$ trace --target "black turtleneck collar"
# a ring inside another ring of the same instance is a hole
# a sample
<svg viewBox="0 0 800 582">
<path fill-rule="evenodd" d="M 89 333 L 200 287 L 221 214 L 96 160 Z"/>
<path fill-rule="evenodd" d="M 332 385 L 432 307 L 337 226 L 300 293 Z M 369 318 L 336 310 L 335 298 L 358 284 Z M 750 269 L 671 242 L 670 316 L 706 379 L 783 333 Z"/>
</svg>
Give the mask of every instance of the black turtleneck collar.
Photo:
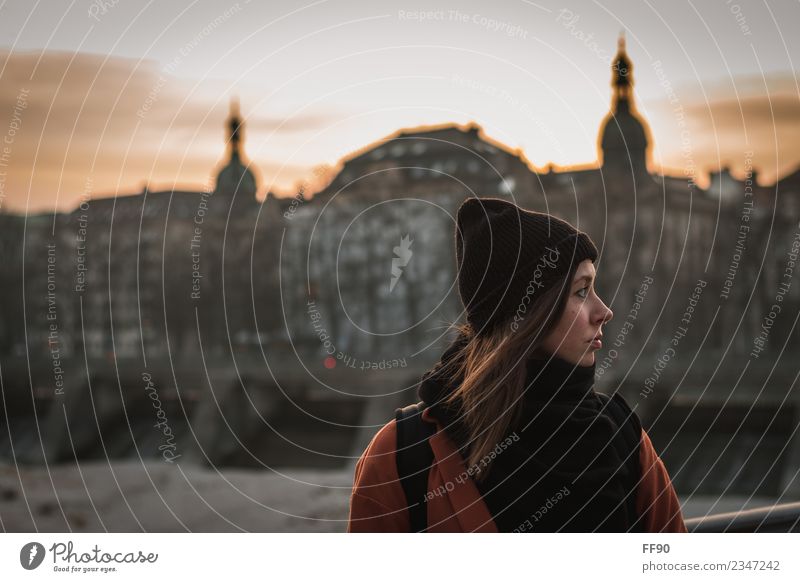
<svg viewBox="0 0 800 582">
<path fill-rule="evenodd" d="M 526 383 L 525 398 L 534 401 L 544 401 L 557 400 L 578 401 L 590 393 L 594 384 L 596 365 L 582 366 L 574 364 L 554 355 L 544 357 L 537 355 L 526 360 Z M 453 391 L 460 383 L 462 379 L 449 376 L 442 368 L 448 362 L 467 344 L 461 335 L 446 350 L 437 364 L 423 375 L 418 391 L 418 396 L 429 407 L 437 408 L 443 399 Z"/>
<path fill-rule="evenodd" d="M 590 393 L 594 384 L 596 365 L 582 366 L 567 361 L 558 356 L 554 355 L 546 358 L 537 357 L 526 360 L 527 379 L 525 399 L 540 402 L 546 402 L 551 400 L 568 401 L 580 401 Z"/>
<path fill-rule="evenodd" d="M 532 357 L 526 360 L 526 386 L 522 405 L 527 415 L 531 412 L 536 414 L 540 408 L 548 404 L 577 403 L 592 394 L 595 375 L 595 364 L 588 366 L 579 366 L 553 355 L 544 357 L 540 356 Z M 460 335 L 447 349 L 434 367 L 423 375 L 418 391 L 418 396 L 430 410 L 431 415 L 443 424 L 460 448 L 469 440 L 457 404 L 445 405 L 443 400 L 460 385 L 462 379 L 451 377 L 443 371 L 442 367 L 466 345 L 466 339 Z"/>
</svg>

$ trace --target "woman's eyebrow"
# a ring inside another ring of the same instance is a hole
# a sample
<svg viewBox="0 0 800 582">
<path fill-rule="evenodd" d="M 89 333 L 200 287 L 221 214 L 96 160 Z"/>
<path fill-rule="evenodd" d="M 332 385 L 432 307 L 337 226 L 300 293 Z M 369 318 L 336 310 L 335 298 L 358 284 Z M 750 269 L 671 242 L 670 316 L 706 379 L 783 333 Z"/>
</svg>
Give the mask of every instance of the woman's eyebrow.
<svg viewBox="0 0 800 582">
<path fill-rule="evenodd" d="M 577 280 L 576 283 L 580 283 L 585 281 L 591 283 L 593 279 L 593 277 L 588 275 L 584 275 Z"/>
</svg>

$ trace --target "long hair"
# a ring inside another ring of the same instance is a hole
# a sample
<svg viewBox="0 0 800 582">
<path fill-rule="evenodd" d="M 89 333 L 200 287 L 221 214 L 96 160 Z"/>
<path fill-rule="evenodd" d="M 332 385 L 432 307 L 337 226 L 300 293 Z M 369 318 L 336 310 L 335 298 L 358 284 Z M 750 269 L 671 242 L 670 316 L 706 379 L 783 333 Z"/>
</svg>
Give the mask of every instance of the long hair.
<svg viewBox="0 0 800 582">
<path fill-rule="evenodd" d="M 545 356 L 539 346 L 557 324 L 565 309 L 577 265 L 573 263 L 568 274 L 533 299 L 530 308 L 522 304 L 512 320 L 496 327 L 487 333 L 476 334 L 469 324 L 456 325 L 455 328 L 469 340 L 464 346 L 448 363 L 448 373 L 463 379 L 458 387 L 445 398 L 446 404 L 456 406 L 469 435 L 469 450 L 466 466 L 475 468 L 475 479 L 479 481 L 485 478 L 491 465 L 477 466 L 479 462 L 506 437 L 510 427 L 517 423 L 521 412 L 527 374 L 526 360 L 533 356 Z"/>
</svg>

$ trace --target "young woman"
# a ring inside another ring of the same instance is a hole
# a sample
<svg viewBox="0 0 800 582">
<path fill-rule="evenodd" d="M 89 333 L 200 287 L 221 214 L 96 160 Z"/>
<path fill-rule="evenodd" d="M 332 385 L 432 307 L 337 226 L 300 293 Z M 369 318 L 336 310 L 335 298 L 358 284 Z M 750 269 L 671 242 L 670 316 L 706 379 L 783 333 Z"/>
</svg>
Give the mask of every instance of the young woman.
<svg viewBox="0 0 800 582">
<path fill-rule="evenodd" d="M 619 394 L 609 397 L 594 391 L 595 352 L 602 347 L 602 328 L 614 315 L 595 292 L 597 249 L 588 236 L 564 221 L 547 214 L 531 212 L 498 198 L 471 198 L 458 209 L 456 232 L 459 292 L 466 311 L 466 324 L 457 327 L 458 336 L 435 367 L 423 376 L 419 388 L 420 408 L 407 410 L 379 430 L 357 463 L 348 524 L 348 532 L 559 532 L 630 531 L 686 532 L 680 506 L 664 465 L 635 414 Z M 423 435 L 406 443 L 407 434 Z"/>
</svg>

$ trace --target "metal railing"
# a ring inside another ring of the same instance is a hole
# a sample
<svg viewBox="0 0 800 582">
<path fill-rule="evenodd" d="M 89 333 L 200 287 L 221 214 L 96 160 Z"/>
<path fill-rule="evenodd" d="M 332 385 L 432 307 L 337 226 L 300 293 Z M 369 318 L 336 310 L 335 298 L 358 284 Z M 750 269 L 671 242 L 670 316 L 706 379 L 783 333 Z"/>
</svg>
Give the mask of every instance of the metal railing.
<svg viewBox="0 0 800 582">
<path fill-rule="evenodd" d="M 696 533 L 735 532 L 743 533 L 762 532 L 800 532 L 800 502 L 794 502 L 727 513 L 715 514 L 704 517 L 686 519 L 685 523 L 689 532 Z"/>
</svg>

